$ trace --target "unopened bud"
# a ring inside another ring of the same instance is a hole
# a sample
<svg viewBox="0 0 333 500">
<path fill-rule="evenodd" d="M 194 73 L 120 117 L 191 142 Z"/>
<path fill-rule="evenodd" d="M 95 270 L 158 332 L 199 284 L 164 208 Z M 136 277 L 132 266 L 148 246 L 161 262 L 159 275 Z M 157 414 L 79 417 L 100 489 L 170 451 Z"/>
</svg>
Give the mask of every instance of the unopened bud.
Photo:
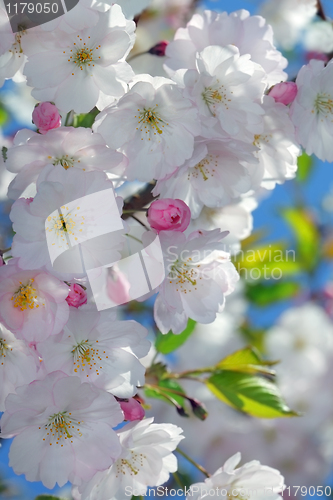
<svg viewBox="0 0 333 500">
<path fill-rule="evenodd" d="M 167 41 L 162 41 L 158 43 L 149 50 L 148 53 L 161 57 L 165 56 L 166 47 L 168 46 L 169 42 Z"/>
</svg>

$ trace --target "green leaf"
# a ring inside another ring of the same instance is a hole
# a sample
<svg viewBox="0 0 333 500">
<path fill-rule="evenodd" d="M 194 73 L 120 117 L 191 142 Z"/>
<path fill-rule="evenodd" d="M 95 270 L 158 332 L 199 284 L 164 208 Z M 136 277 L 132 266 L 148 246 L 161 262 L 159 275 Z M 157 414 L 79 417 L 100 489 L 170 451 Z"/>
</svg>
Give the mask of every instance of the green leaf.
<svg viewBox="0 0 333 500">
<path fill-rule="evenodd" d="M 35 500 L 62 500 L 60 499 L 62 498 L 58 497 L 52 495 L 44 494 L 37 496 Z"/>
<path fill-rule="evenodd" d="M 236 269 L 246 280 L 261 281 L 265 280 L 265 282 L 270 279 L 279 280 L 283 276 L 293 275 L 302 271 L 302 266 L 296 260 L 294 251 L 287 248 L 286 244 L 277 242 L 271 244 L 259 245 L 251 249 L 241 251 L 237 256 L 234 262 Z"/>
<path fill-rule="evenodd" d="M 271 365 L 276 363 L 274 362 L 266 361 L 262 359 L 258 351 L 252 346 L 247 347 L 239 350 L 229 355 L 218 363 L 216 366 L 217 369 L 222 370 L 234 371 L 244 373 L 263 373 L 269 375 L 275 375 L 274 371 L 267 367 Z"/>
<path fill-rule="evenodd" d="M 91 128 L 99 111 L 95 107 L 90 113 L 84 114 L 75 115 L 73 124 L 75 128 L 80 127 Z"/>
<path fill-rule="evenodd" d="M 273 418 L 291 416 L 298 415 L 290 409 L 283 400 L 279 390 L 276 385 L 269 380 L 263 377 L 229 371 L 225 370 L 213 375 L 206 380 L 206 385 L 217 398 L 234 408 L 258 418 Z"/>
<path fill-rule="evenodd" d="M 298 168 L 297 172 L 296 179 L 298 182 L 302 183 L 306 182 L 308 178 L 312 171 L 313 165 L 314 165 L 313 158 L 309 156 L 305 153 L 303 153 L 298 159 L 297 164 L 298 162 Z"/>
<path fill-rule="evenodd" d="M 312 270 L 316 266 L 319 256 L 319 251 L 320 239 L 318 230 L 310 214 L 305 209 L 291 207 L 282 210 L 282 216 L 292 229 L 297 243 L 296 255 L 306 270 Z"/>
<path fill-rule="evenodd" d="M 160 333 L 157 337 L 155 343 L 155 347 L 160 353 L 164 354 L 168 354 L 174 351 L 184 344 L 193 332 L 195 328 L 196 322 L 189 318 L 186 329 L 180 334 L 176 335 L 170 332 L 164 335 Z"/>
<path fill-rule="evenodd" d="M 279 301 L 286 300 L 290 299 L 296 296 L 300 290 L 300 284 L 295 282 L 289 281 L 275 281 L 274 283 L 262 284 L 263 283 L 251 284 L 247 283 L 246 293 L 246 297 L 253 303 L 258 306 L 266 306 Z"/>
</svg>

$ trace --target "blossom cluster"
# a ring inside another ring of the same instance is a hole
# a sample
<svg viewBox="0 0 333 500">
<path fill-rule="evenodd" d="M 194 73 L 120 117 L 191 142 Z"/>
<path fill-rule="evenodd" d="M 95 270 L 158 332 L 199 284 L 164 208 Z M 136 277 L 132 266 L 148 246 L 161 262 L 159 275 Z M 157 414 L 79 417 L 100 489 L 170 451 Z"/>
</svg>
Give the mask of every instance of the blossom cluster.
<svg viewBox="0 0 333 500">
<path fill-rule="evenodd" d="M 154 57 L 163 57 L 164 67 L 162 74 L 135 74 L 128 57 L 135 43 L 135 16 L 148 2 L 83 2 L 66 15 L 42 26 L 12 33 L 6 13 L 0 6 L 0 23 L 4 34 L 0 47 L 0 79 L 23 78 L 37 102 L 32 117 L 37 130 L 21 129 L 6 152 L 6 169 L 15 175 L 8 188 L 8 197 L 13 201 L 10 216 L 15 234 L 10 253 L 0 267 L 0 320 L 1 438 L 14 438 L 10 452 L 10 464 L 17 474 L 24 474 L 29 481 L 41 481 L 49 488 L 71 482 L 82 500 L 124 499 L 126 486 L 142 491 L 165 483 L 178 466 L 174 452 L 183 437 L 181 428 L 172 424 L 158 424 L 146 415 L 136 396 L 145 383 L 144 359 L 150 348 L 147 329 L 135 320 L 127 320 L 105 304 L 119 305 L 157 293 L 153 316 L 160 333 L 182 333 L 190 318 L 201 324 L 213 323 L 225 307 L 226 298 L 233 292 L 239 278 L 229 256 L 239 250 L 239 242 L 251 233 L 252 225 L 251 213 L 263 191 L 294 177 L 302 145 L 308 153 L 332 161 L 333 63 L 313 60 L 299 72 L 296 83 L 286 82 L 286 60 L 274 46 L 272 29 L 263 18 L 242 10 L 232 13 L 196 12 L 186 26 L 177 30 L 173 41 L 149 52 Z M 208 487 L 229 489 L 239 485 L 274 487 L 277 499 L 283 490 L 283 479 L 278 472 L 255 461 L 234 470 L 240 459 L 237 453 L 207 481 Z M 160 198 L 146 204 L 147 215 L 124 220 L 128 214 L 122 196 L 129 184 L 138 182 L 155 184 L 150 198 Z M 90 128 L 78 120 L 83 113 L 96 117 Z M 150 276 L 150 286 L 143 293 L 137 282 Z M 139 275 L 138 258 L 145 262 L 144 274 Z"/>
</svg>

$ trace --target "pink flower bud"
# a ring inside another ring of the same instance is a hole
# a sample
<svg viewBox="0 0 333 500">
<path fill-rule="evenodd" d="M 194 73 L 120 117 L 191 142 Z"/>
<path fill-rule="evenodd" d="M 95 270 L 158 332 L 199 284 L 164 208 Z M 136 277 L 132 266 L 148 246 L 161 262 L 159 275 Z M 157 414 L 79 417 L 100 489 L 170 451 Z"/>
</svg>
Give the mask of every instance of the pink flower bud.
<svg viewBox="0 0 333 500">
<path fill-rule="evenodd" d="M 131 301 L 130 297 L 129 292 L 131 285 L 124 273 L 120 271 L 117 265 L 112 266 L 112 268 L 108 269 L 107 286 L 107 292 L 110 299 L 117 305 L 125 304 Z"/>
<path fill-rule="evenodd" d="M 81 306 L 82 305 L 87 303 L 87 295 L 85 290 L 79 285 L 75 283 L 70 285 L 69 293 L 66 299 L 67 303 L 71 306 L 77 308 Z"/>
<path fill-rule="evenodd" d="M 57 128 L 61 126 L 61 117 L 59 114 L 57 107 L 49 102 L 40 102 L 35 108 L 32 114 L 32 119 L 37 128 L 41 134 L 46 134 L 49 130 Z"/>
<path fill-rule="evenodd" d="M 182 232 L 186 230 L 190 222 L 191 214 L 189 207 L 181 200 L 177 199 L 160 199 L 153 202 L 148 210 L 147 217 L 150 226 L 158 233 L 163 230 L 179 231 Z"/>
<path fill-rule="evenodd" d="M 127 401 L 119 401 L 121 408 L 124 413 L 124 419 L 130 421 L 141 420 L 145 417 L 145 412 L 143 408 L 139 402 L 135 399 L 131 398 Z"/>
<path fill-rule="evenodd" d="M 158 43 L 149 50 L 148 49 L 148 53 L 161 57 L 165 56 L 166 47 L 168 46 L 169 42 L 167 41 L 162 41 Z"/>
<path fill-rule="evenodd" d="M 272 87 L 268 95 L 274 98 L 276 102 L 281 103 L 287 105 L 291 103 L 295 98 L 297 94 L 297 87 L 296 83 L 292 82 L 281 82 Z"/>
<path fill-rule="evenodd" d="M 5 264 L 5 263 L 2 256 L 0 256 L 0 266 L 6 265 Z"/>
</svg>

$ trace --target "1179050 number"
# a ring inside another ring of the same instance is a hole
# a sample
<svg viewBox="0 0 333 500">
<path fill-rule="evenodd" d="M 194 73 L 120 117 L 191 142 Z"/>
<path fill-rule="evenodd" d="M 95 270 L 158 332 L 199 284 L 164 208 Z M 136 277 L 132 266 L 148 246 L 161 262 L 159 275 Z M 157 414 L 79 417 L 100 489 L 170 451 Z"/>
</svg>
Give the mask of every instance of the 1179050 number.
<svg viewBox="0 0 333 500">
<path fill-rule="evenodd" d="M 10 3 L 6 4 L 8 14 L 11 15 L 18 14 L 22 14 L 26 12 L 30 14 L 34 13 L 41 14 L 41 13 L 46 14 L 51 13 L 56 14 L 59 7 L 57 3 L 27 3 L 21 2 L 13 4 Z"/>
<path fill-rule="evenodd" d="M 325 486 L 308 486 L 310 487 L 304 486 L 287 486 L 281 494 L 283 495 L 281 496 L 288 494 L 288 496 L 297 496 L 298 493 L 302 496 L 327 496 L 325 497 L 331 496 L 331 487 L 329 486 L 323 487 Z"/>
</svg>

